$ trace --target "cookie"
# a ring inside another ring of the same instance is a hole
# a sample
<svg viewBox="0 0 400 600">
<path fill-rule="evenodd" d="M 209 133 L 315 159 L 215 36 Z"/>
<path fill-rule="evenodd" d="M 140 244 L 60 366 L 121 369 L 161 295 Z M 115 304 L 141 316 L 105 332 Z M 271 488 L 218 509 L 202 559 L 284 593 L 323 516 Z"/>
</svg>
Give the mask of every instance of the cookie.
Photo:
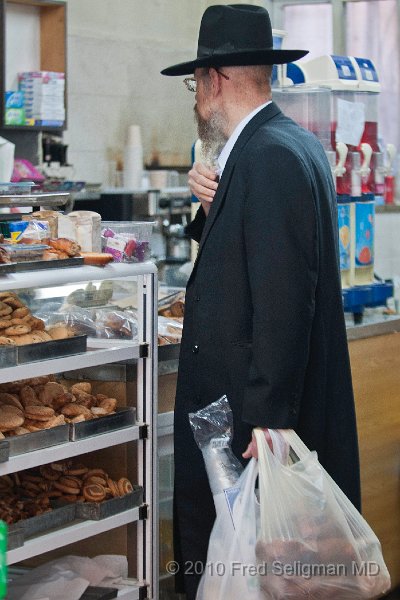
<svg viewBox="0 0 400 600">
<path fill-rule="evenodd" d="M 47 421 L 56 415 L 52 408 L 45 406 L 38 406 L 32 405 L 25 407 L 25 415 L 27 419 L 35 420 L 40 421 Z"/>
<path fill-rule="evenodd" d="M 0 317 L 7 316 L 5 315 L 9 315 L 13 312 L 13 308 L 6 303 L 2 301 L 0 301 Z"/>
<path fill-rule="evenodd" d="M 16 345 L 15 340 L 9 337 L 4 336 L 0 336 L 0 345 Z"/>
<path fill-rule="evenodd" d="M 38 398 L 34 389 L 31 386 L 27 385 L 22 387 L 19 393 L 19 397 L 24 407 L 33 406 L 40 406 L 41 404 Z"/>
<path fill-rule="evenodd" d="M 13 310 L 17 308 L 24 308 L 25 306 L 21 300 L 14 294 L 2 299 L 2 302 L 6 304 L 10 307 L 12 307 L 12 311 Z"/>
<path fill-rule="evenodd" d="M 66 405 L 61 408 L 61 413 L 69 417 L 74 417 L 80 415 L 84 416 L 86 418 L 91 418 L 92 414 L 90 410 L 83 406 L 76 403 L 72 403 Z"/>
<path fill-rule="evenodd" d="M 4 332 L 6 336 L 17 336 L 27 334 L 31 332 L 31 330 L 30 326 L 26 325 L 17 325 L 6 328 Z"/>
<path fill-rule="evenodd" d="M 65 393 L 63 386 L 56 382 L 50 381 L 45 383 L 44 387 L 39 394 L 39 398 L 43 404 L 47 406 L 51 406 L 54 399 L 64 395 Z"/>
<path fill-rule="evenodd" d="M 20 318 L 25 317 L 30 314 L 30 311 L 28 307 L 24 306 L 23 307 L 17 308 L 13 311 L 12 316 L 14 318 Z"/>
<path fill-rule="evenodd" d="M 21 413 L 16 407 L 10 406 L 0 406 L 0 431 L 4 432 L 6 431 L 13 430 L 18 427 L 22 426 L 24 422 L 24 418 Z M 15 409 L 15 411 L 9 410 L 10 409 Z"/>
<path fill-rule="evenodd" d="M 6 328 L 10 326 L 10 324 L 14 324 L 11 321 L 11 315 L 7 315 L 0 318 L 0 329 L 2 329 Z"/>
<path fill-rule="evenodd" d="M 80 392 L 84 392 L 87 394 L 91 394 L 92 388 L 91 384 L 88 382 L 81 382 L 74 384 L 71 388 L 71 392 L 74 394 L 79 394 Z"/>
<path fill-rule="evenodd" d="M 44 424 L 44 428 L 47 429 L 61 425 L 63 425 L 66 423 L 64 415 L 58 415 L 53 417 L 46 422 Z"/>
<path fill-rule="evenodd" d="M 40 319 L 36 317 L 31 317 L 28 321 L 33 331 L 44 331 L 45 329 L 45 322 Z M 49 334 L 48 339 L 52 339 L 50 335 Z"/>
<path fill-rule="evenodd" d="M 5 392 L 0 392 L 0 404 L 14 406 L 23 411 L 23 407 L 17 395 Z"/>
</svg>

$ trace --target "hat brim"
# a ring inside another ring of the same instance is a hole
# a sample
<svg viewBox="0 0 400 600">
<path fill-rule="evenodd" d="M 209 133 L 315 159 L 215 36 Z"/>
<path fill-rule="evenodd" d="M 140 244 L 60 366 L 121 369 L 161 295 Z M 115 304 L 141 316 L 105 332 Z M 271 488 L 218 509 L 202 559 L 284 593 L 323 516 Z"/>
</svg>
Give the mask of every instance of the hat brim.
<svg viewBox="0 0 400 600">
<path fill-rule="evenodd" d="M 196 68 L 211 67 L 234 66 L 269 65 L 280 64 L 284 64 L 298 60 L 308 54 L 308 50 L 277 50 L 271 49 L 259 50 L 245 51 L 220 54 L 215 53 L 209 56 L 198 58 L 192 61 L 177 64 L 162 70 L 160 74 L 168 76 L 176 76 L 193 74 Z"/>
</svg>

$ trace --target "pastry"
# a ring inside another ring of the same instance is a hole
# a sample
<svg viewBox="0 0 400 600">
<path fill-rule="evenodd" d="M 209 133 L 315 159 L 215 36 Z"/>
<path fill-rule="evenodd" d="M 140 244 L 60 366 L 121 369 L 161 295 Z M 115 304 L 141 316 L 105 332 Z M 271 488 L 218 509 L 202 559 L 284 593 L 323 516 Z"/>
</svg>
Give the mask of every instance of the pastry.
<svg viewBox="0 0 400 600">
<path fill-rule="evenodd" d="M 61 396 L 64 396 L 65 392 L 63 386 L 56 382 L 50 381 L 45 384 L 43 388 L 39 393 L 39 398 L 42 403 L 47 406 L 52 406 L 53 400 Z"/>
<path fill-rule="evenodd" d="M 89 470 L 88 468 L 81 464 L 77 464 L 66 471 L 66 474 L 72 476 L 81 476 L 86 474 Z"/>
<path fill-rule="evenodd" d="M 40 421 L 47 421 L 52 418 L 55 414 L 53 409 L 49 407 L 45 406 L 36 406 L 32 405 L 25 408 L 25 414 L 28 419 Z"/>
<path fill-rule="evenodd" d="M 117 483 L 109 478 L 107 480 L 108 489 L 109 488 L 113 497 L 119 497 L 120 495 L 119 489 Z"/>
<path fill-rule="evenodd" d="M 23 411 L 23 407 L 17 395 L 5 392 L 0 392 L 0 404 L 11 405 L 15 406 L 21 410 L 22 411 Z"/>
<path fill-rule="evenodd" d="M 60 483 L 61 480 L 57 481 L 56 480 L 53 484 L 55 488 L 68 495 L 79 495 L 80 493 L 80 489 L 74 486 L 72 486 Z"/>
<path fill-rule="evenodd" d="M 75 384 L 71 387 L 71 391 L 73 394 L 83 392 L 90 394 L 92 389 L 91 383 L 87 382 L 80 382 Z"/>
<path fill-rule="evenodd" d="M 51 337 L 54 340 L 61 339 L 65 339 L 74 335 L 72 329 L 67 326 L 64 324 L 58 324 L 48 329 L 48 333 Z"/>
<path fill-rule="evenodd" d="M 116 409 L 117 405 L 117 399 L 113 398 L 108 398 L 101 400 L 98 405 L 101 408 L 105 409 L 107 412 L 106 414 L 113 412 Z"/>
<path fill-rule="evenodd" d="M 99 407 L 91 407 L 91 409 L 90 409 L 92 414 L 97 417 L 101 416 L 105 416 L 110 413 L 105 408 Z"/>
<path fill-rule="evenodd" d="M 81 248 L 79 244 L 74 241 L 67 238 L 50 238 L 47 244 L 57 251 L 65 252 L 69 256 L 71 257 L 79 255 Z"/>
<path fill-rule="evenodd" d="M 39 470 L 41 474 L 46 480 L 53 481 L 57 481 L 61 476 L 61 472 L 54 470 L 51 466 L 47 465 L 43 465 L 39 467 Z"/>
<path fill-rule="evenodd" d="M 133 491 L 133 487 L 130 481 L 126 478 L 122 478 L 118 480 L 117 484 L 120 495 L 124 495 L 132 492 Z"/>
<path fill-rule="evenodd" d="M 84 260 L 84 264 L 91 265 L 99 266 L 103 266 L 113 261 L 114 258 L 112 254 L 107 253 L 85 252 L 81 252 L 81 256 L 82 256 Z"/>
<path fill-rule="evenodd" d="M 24 419 L 21 412 L 15 407 L 9 406 L 0 406 L 0 431 L 4 432 L 10 430 L 12 430 L 23 425 Z M 15 411 L 8 410 L 15 408 Z"/>
<path fill-rule="evenodd" d="M 90 502 L 99 502 L 103 501 L 106 497 L 105 489 L 102 485 L 98 484 L 85 484 L 83 488 L 83 495 L 86 500 Z"/>
</svg>

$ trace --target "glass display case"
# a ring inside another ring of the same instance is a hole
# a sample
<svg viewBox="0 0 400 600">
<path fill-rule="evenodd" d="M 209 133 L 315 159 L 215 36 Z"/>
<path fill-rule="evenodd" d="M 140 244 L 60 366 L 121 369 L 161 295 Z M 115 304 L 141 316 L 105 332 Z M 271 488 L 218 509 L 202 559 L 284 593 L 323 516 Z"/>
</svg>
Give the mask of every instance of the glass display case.
<svg viewBox="0 0 400 600">
<path fill-rule="evenodd" d="M 23 495 L 31 489 L 31 505 L 33 496 L 47 497 L 34 514 L 12 514 L 11 507 L 7 507 L 10 533 L 7 557 L 9 565 L 23 564 L 32 567 L 61 553 L 82 555 L 121 554 L 128 558 L 128 575 L 117 595 L 129 599 L 158 599 L 158 481 L 156 424 L 157 412 L 157 332 L 156 307 L 157 271 L 152 263 L 133 264 L 121 263 L 102 268 L 85 266 L 11 274 L 0 277 L 0 309 L 2 314 L 0 337 L 0 481 L 3 503 L 23 489 Z"/>
</svg>

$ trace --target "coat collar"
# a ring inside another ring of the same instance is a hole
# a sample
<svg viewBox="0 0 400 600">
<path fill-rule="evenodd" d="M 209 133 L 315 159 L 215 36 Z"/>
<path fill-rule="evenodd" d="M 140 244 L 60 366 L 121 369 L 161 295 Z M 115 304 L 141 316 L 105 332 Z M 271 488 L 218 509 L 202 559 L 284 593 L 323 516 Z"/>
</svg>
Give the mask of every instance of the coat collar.
<svg viewBox="0 0 400 600">
<path fill-rule="evenodd" d="M 276 104 L 272 102 L 253 117 L 249 123 L 245 127 L 241 133 L 230 154 L 222 175 L 203 230 L 196 261 L 197 262 L 201 253 L 202 249 L 217 216 L 223 204 L 230 181 L 232 177 L 235 165 L 245 145 L 259 127 L 272 118 L 276 116 L 281 112 Z"/>
</svg>

